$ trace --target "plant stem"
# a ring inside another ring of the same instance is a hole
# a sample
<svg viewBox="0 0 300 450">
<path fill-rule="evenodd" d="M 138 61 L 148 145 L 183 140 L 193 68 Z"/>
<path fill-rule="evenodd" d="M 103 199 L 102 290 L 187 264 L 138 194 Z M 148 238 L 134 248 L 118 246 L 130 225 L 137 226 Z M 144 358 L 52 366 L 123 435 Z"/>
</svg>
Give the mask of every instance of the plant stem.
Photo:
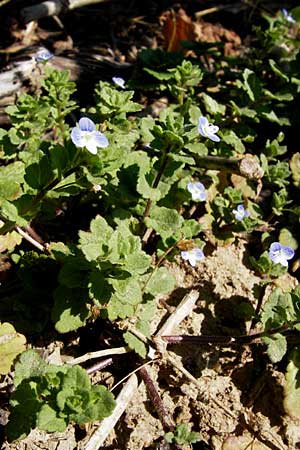
<svg viewBox="0 0 300 450">
<path fill-rule="evenodd" d="M 38 249 L 43 252 L 46 250 L 46 247 L 40 243 L 26 232 L 20 227 L 19 226 L 15 226 L 15 230 L 25 239 Z"/>
<path fill-rule="evenodd" d="M 103 360 L 86 369 L 86 372 L 90 375 L 96 372 L 97 371 L 101 370 L 110 365 L 113 364 L 113 359 L 111 358 L 107 358 Z"/>
<path fill-rule="evenodd" d="M 152 187 L 153 189 L 157 188 L 167 164 L 168 160 L 168 151 L 165 151 L 164 155 L 163 156 L 161 165 L 159 170 L 153 183 Z M 144 213 L 143 214 L 143 219 L 145 219 L 149 214 L 152 202 L 151 203 L 151 199 L 148 199 L 147 202 Z"/>
<path fill-rule="evenodd" d="M 249 335 L 245 335 L 233 337 L 229 336 L 191 336 L 187 335 L 169 336 L 161 336 L 161 338 L 171 344 L 191 343 L 194 344 L 216 344 L 225 346 L 237 344 L 249 344 L 256 340 L 289 330 L 292 325 L 287 323 L 279 327 L 253 334 Z"/>
<path fill-rule="evenodd" d="M 241 158 L 229 158 L 213 156 L 202 156 L 193 154 L 193 158 L 194 158 L 199 168 L 203 168 L 213 170 L 220 170 L 227 171 L 231 173 L 235 173 L 246 178 L 251 179 L 259 180 L 263 177 L 264 173 L 256 158 L 251 155 L 246 155 Z"/>
<path fill-rule="evenodd" d="M 147 391 L 151 401 L 158 415 L 160 421 L 162 425 L 165 432 L 174 431 L 175 427 L 172 423 L 168 413 L 166 410 L 159 393 L 152 380 L 146 367 L 142 367 L 139 372 L 141 375 L 144 382 L 146 386 Z"/>
</svg>

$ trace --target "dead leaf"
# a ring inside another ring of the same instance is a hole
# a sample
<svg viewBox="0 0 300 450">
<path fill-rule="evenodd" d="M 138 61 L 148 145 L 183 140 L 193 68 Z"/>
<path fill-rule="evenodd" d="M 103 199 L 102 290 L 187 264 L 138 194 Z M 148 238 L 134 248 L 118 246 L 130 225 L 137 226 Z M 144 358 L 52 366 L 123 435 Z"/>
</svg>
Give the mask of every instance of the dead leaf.
<svg viewBox="0 0 300 450">
<path fill-rule="evenodd" d="M 165 47 L 169 52 L 173 52 L 177 51 L 182 50 L 181 41 L 193 41 L 195 37 L 194 30 L 194 24 L 190 17 L 187 15 L 183 9 L 179 9 L 177 13 L 173 9 L 166 12 L 161 16 L 161 21 L 163 25 L 163 33 L 165 41 Z"/>
</svg>

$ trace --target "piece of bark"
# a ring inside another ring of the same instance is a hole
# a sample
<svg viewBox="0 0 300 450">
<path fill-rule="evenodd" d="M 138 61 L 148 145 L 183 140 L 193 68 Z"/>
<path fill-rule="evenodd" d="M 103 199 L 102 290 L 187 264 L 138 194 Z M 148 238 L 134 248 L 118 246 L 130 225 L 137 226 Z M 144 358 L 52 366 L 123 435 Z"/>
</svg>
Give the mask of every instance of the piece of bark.
<svg viewBox="0 0 300 450">
<path fill-rule="evenodd" d="M 23 22 L 26 23 L 33 21 L 36 21 L 42 18 L 52 16 L 58 16 L 62 12 L 93 4 L 101 3 L 106 2 L 112 0 L 69 0 L 69 2 L 65 0 L 48 0 L 37 4 L 22 8 L 20 15 Z"/>
</svg>

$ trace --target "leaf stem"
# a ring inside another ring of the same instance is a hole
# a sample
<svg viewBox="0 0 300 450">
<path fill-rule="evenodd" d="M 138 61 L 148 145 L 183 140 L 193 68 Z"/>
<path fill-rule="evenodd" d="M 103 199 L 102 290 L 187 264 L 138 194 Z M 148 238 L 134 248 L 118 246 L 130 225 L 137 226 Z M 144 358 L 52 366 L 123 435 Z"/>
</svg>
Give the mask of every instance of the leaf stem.
<svg viewBox="0 0 300 450">
<path fill-rule="evenodd" d="M 153 189 L 157 188 L 158 185 L 162 177 L 164 171 L 168 162 L 168 151 L 165 151 L 164 155 L 163 156 L 161 165 L 159 170 L 153 183 L 152 187 Z M 151 199 L 148 199 L 146 205 L 143 215 L 143 219 L 145 219 L 149 214 L 152 202 L 151 203 Z"/>
</svg>

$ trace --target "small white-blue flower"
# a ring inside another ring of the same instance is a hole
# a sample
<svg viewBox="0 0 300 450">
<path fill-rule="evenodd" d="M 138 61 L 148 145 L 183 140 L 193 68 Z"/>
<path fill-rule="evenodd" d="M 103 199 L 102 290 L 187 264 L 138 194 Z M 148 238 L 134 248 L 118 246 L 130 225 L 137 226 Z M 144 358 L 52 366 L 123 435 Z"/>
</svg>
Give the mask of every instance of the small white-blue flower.
<svg viewBox="0 0 300 450">
<path fill-rule="evenodd" d="M 121 89 L 125 89 L 125 80 L 123 78 L 119 77 L 112 77 L 112 80 L 117 86 L 123 88 Z"/>
<path fill-rule="evenodd" d="M 232 211 L 234 215 L 236 220 L 241 221 L 245 218 L 250 216 L 250 212 L 246 209 L 245 209 L 243 204 L 241 204 L 237 206 L 237 208 Z"/>
<path fill-rule="evenodd" d="M 278 242 L 275 242 L 270 245 L 269 252 L 269 259 L 276 264 L 280 264 L 286 267 L 288 267 L 288 260 L 292 259 L 294 256 L 295 252 L 292 248 L 288 246 L 284 246 Z"/>
<path fill-rule="evenodd" d="M 94 122 L 90 119 L 86 117 L 84 117 L 79 120 L 78 127 L 72 128 L 71 133 L 71 139 L 76 147 L 86 147 L 89 152 L 93 154 L 97 154 L 97 148 L 104 148 L 108 146 L 109 142 L 104 134 L 96 130 L 96 126 Z"/>
<path fill-rule="evenodd" d="M 36 54 L 35 59 L 36 61 L 40 63 L 42 62 L 44 63 L 53 58 L 54 56 L 50 51 L 46 50 L 41 50 Z"/>
<path fill-rule="evenodd" d="M 209 123 L 207 118 L 203 116 L 200 116 L 198 122 L 198 132 L 204 137 L 208 138 L 213 141 L 215 142 L 219 142 L 220 140 L 219 136 L 216 135 L 219 129 L 219 127 L 215 125 Z"/>
<path fill-rule="evenodd" d="M 194 201 L 206 201 L 206 191 L 204 185 L 200 182 L 189 182 L 187 186 L 188 191 L 190 192 Z"/>
<path fill-rule="evenodd" d="M 282 10 L 281 10 L 284 17 L 287 21 L 294 24 L 295 22 L 296 24 L 296 21 L 292 15 L 286 10 L 288 9 L 282 8 Z"/>
<path fill-rule="evenodd" d="M 202 260 L 205 258 L 204 254 L 202 250 L 198 248 L 196 248 L 189 250 L 185 251 L 181 251 L 181 257 L 185 260 L 186 260 L 194 267 L 196 266 L 197 262 Z"/>
</svg>

